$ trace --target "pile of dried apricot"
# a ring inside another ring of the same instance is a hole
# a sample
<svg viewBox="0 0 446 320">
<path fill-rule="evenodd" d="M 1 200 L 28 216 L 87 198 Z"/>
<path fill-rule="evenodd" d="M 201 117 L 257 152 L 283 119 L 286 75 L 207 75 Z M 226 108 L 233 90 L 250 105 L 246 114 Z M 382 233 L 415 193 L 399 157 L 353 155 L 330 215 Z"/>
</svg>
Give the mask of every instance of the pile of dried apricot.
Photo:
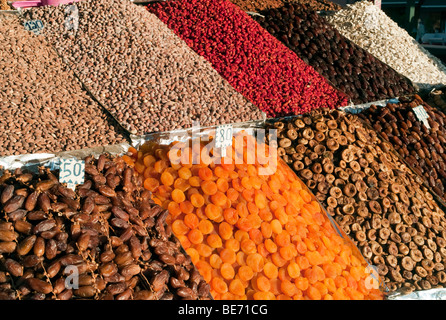
<svg viewBox="0 0 446 320">
<path fill-rule="evenodd" d="M 254 137 L 240 134 L 233 138 L 233 147 L 237 138 L 243 139 L 243 151 L 228 146 L 226 158 L 216 158 L 203 143 L 179 142 L 164 147 L 148 141 L 138 150 L 130 148 L 134 156 L 125 158 L 145 178 L 144 187 L 152 192 L 153 200 L 170 211 L 168 222 L 174 233 L 180 240 L 195 265 L 209 284 L 214 299 L 254 299 L 258 300 L 281 299 L 382 299 L 382 293 L 372 278 L 365 260 L 358 254 L 352 243 L 340 236 L 315 198 L 287 165 L 276 156 L 267 164 L 254 152 L 262 147 L 268 152 L 268 146 L 257 142 Z"/>
</svg>

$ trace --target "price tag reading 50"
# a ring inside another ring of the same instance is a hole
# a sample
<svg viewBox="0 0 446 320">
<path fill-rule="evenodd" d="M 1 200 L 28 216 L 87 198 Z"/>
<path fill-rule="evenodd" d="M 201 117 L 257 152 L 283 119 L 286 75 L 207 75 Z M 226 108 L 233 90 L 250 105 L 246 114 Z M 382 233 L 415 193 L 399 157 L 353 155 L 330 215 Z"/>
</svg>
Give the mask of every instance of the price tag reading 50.
<svg viewBox="0 0 446 320">
<path fill-rule="evenodd" d="M 224 157 L 226 156 L 226 151 L 225 147 L 232 146 L 233 130 L 233 129 L 232 125 L 221 125 L 216 128 L 215 139 L 215 147 L 217 148 L 221 148 L 221 156 Z"/>
<path fill-rule="evenodd" d="M 60 159 L 60 163 L 59 182 L 62 183 L 66 183 L 68 188 L 75 189 L 76 185 L 84 183 L 85 169 L 85 163 L 83 160 L 71 159 Z"/>
</svg>

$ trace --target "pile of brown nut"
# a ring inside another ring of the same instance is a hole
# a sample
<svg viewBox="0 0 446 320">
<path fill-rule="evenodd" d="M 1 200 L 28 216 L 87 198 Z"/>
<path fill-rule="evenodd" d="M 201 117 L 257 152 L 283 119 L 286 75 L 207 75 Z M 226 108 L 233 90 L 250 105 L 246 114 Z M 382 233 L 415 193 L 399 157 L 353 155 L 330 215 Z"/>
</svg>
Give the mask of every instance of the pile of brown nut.
<svg viewBox="0 0 446 320">
<path fill-rule="evenodd" d="M 394 292 L 399 289 L 406 292 L 446 285 L 445 265 L 446 261 L 446 219 L 444 214 L 428 191 L 422 184 L 422 179 L 410 171 L 393 152 L 390 143 L 381 141 L 376 132 L 365 127 L 358 116 L 344 113 L 338 110 L 332 111 L 320 109 L 309 114 L 273 123 L 271 126 L 278 129 L 279 156 L 290 165 L 326 208 L 328 212 L 356 244 L 366 259 L 377 268 L 390 292 Z"/>
<path fill-rule="evenodd" d="M 86 181 L 74 191 L 59 183 L 57 176 L 47 169 L 41 167 L 36 175 L 19 169 L 14 172 L 5 171 L 0 180 L 0 207 L 5 216 L 0 219 L 0 300 L 5 299 L 35 300 L 52 299 L 66 300 L 73 299 L 126 300 L 212 299 L 208 285 L 203 279 L 165 222 L 168 212 L 152 202 L 150 192 L 143 190 L 141 176 L 135 175 L 133 168 L 127 166 L 122 157 L 112 158 L 102 154 L 97 160 L 92 157 L 86 158 Z"/>
<path fill-rule="evenodd" d="M 34 8 L 23 13 L 25 20 L 41 19 L 45 26 L 42 32 L 48 40 L 75 71 L 81 80 L 127 130 L 135 134 L 141 134 L 192 127 L 194 121 L 199 121 L 202 126 L 261 119 L 261 111 L 239 93 L 214 69 L 210 63 L 196 53 L 160 20 L 145 8 L 136 5 L 126 0 L 87 0 L 76 3 L 77 9 L 78 28 L 67 26 L 66 5 Z"/>
<path fill-rule="evenodd" d="M 56 152 L 101 146 L 126 142 L 126 135 L 116 121 L 111 117 L 89 96 L 73 73 L 64 63 L 51 46 L 46 42 L 42 36 L 36 36 L 26 30 L 16 17 L 3 17 L 0 21 L 0 80 L 1 87 L 0 94 L 0 121 L 2 125 L 0 132 L 0 156 L 6 156 L 42 152 Z"/>
<path fill-rule="evenodd" d="M 404 159 L 418 174 L 424 178 L 426 182 L 436 194 L 446 200 L 445 190 L 446 186 L 446 156 L 445 152 L 446 148 L 446 115 L 440 111 L 433 108 L 423 101 L 419 96 L 415 95 L 414 97 L 406 98 L 400 98 L 400 104 L 389 103 L 384 107 L 373 105 L 358 116 L 380 133 L 383 138 L 391 143 L 396 150 Z M 413 109 L 418 106 L 423 106 L 429 117 L 427 120 L 428 127 L 421 121 L 417 117 Z"/>
</svg>

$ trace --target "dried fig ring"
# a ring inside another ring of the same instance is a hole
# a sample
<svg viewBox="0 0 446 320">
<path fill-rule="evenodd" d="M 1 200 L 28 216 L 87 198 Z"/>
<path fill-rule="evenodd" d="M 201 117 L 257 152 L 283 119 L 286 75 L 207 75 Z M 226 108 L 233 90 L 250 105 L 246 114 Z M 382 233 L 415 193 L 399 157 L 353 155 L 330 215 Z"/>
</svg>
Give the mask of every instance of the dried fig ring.
<svg viewBox="0 0 446 320">
<path fill-rule="evenodd" d="M 339 144 L 336 140 L 332 139 L 327 139 L 326 144 L 326 145 L 329 150 L 336 151 L 338 148 L 339 150 Z"/>
<path fill-rule="evenodd" d="M 366 184 L 363 180 L 359 180 L 355 182 L 355 185 L 358 192 L 366 192 L 368 188 Z"/>
<path fill-rule="evenodd" d="M 304 154 L 306 152 L 307 148 L 304 144 L 298 144 L 295 148 L 296 152 L 300 154 Z"/>
<path fill-rule="evenodd" d="M 354 160 L 349 163 L 350 167 L 354 172 L 358 172 L 361 171 L 361 167 L 358 161 L 357 161 Z"/>
<path fill-rule="evenodd" d="M 297 128 L 304 128 L 306 126 L 303 120 L 301 119 L 296 119 L 294 123 Z"/>
<path fill-rule="evenodd" d="M 417 216 L 418 218 L 422 216 L 422 214 L 420 208 L 418 206 L 414 206 L 414 204 L 411 208 L 412 212 L 416 218 Z"/>
<path fill-rule="evenodd" d="M 312 180 L 308 180 L 306 183 L 307 187 L 312 190 L 315 188 L 316 188 L 317 184 L 316 181 Z"/>
<path fill-rule="evenodd" d="M 366 191 L 368 198 L 372 200 L 376 200 L 379 199 L 379 192 L 377 188 L 373 187 L 370 188 L 369 187 L 367 191 Z"/>
<path fill-rule="evenodd" d="M 321 164 L 316 162 L 317 163 L 315 163 L 311 166 L 311 170 L 313 173 L 313 175 L 322 173 L 322 168 Z"/>
<path fill-rule="evenodd" d="M 373 256 L 373 252 L 372 252 L 370 247 L 366 245 L 366 246 L 363 247 L 361 251 L 363 256 L 367 259 L 369 259 Z"/>
<path fill-rule="evenodd" d="M 373 177 L 375 176 L 375 172 L 372 168 L 368 167 L 366 168 L 364 168 L 364 173 L 365 173 L 367 177 Z"/>
<path fill-rule="evenodd" d="M 328 174 L 326 174 L 325 178 L 327 183 L 329 184 L 333 184 L 333 183 L 336 179 L 334 175 L 330 173 Z"/>
<path fill-rule="evenodd" d="M 355 237 L 358 242 L 362 242 L 367 240 L 367 237 L 365 232 L 361 230 L 360 230 L 355 233 Z"/>
<path fill-rule="evenodd" d="M 408 246 L 402 243 L 400 243 L 398 247 L 399 253 L 405 256 L 407 256 L 409 254 L 410 250 Z"/>
<path fill-rule="evenodd" d="M 344 169 L 347 168 L 347 162 L 343 160 L 340 160 L 338 164 L 338 168 L 340 169 Z"/>
<path fill-rule="evenodd" d="M 389 273 L 391 273 L 391 277 L 394 281 L 399 283 L 404 281 L 402 276 L 400 272 L 394 269 Z"/>
<path fill-rule="evenodd" d="M 432 201 L 433 199 L 433 197 L 431 193 L 427 192 L 425 192 L 425 196 L 428 201 Z"/>
<path fill-rule="evenodd" d="M 400 214 L 396 213 L 398 212 L 392 212 L 394 213 L 390 213 L 388 217 L 390 223 L 393 224 L 397 224 L 401 222 L 401 218 Z"/>
<path fill-rule="evenodd" d="M 283 138 L 279 140 L 279 146 L 283 148 L 287 148 L 291 146 L 292 142 L 290 139 L 286 138 Z"/>
<path fill-rule="evenodd" d="M 378 214 L 382 213 L 382 209 L 380 204 L 378 204 L 380 203 L 374 200 L 370 200 L 368 205 L 369 205 L 370 210 L 374 213 Z"/>
<path fill-rule="evenodd" d="M 308 140 L 312 140 L 314 137 L 314 133 L 312 129 L 310 128 L 305 128 L 302 133 L 303 138 Z"/>
<path fill-rule="evenodd" d="M 358 192 L 358 194 L 357 195 L 359 200 L 362 201 L 366 201 L 368 200 L 367 196 L 365 192 Z"/>
<path fill-rule="evenodd" d="M 334 167 L 333 163 L 326 163 L 323 165 L 323 169 L 325 173 L 330 174 L 334 171 Z"/>
<path fill-rule="evenodd" d="M 439 247 L 442 248 L 446 247 L 446 240 L 444 238 L 440 237 L 436 237 L 436 242 Z"/>
<path fill-rule="evenodd" d="M 410 205 L 410 200 L 407 194 L 404 192 L 405 193 L 400 193 L 399 195 L 399 199 L 402 200 L 400 201 L 407 205 Z"/>
<path fill-rule="evenodd" d="M 432 239 L 428 239 L 427 242 L 429 249 L 430 249 L 434 252 L 438 251 L 437 250 L 437 245 Z"/>
<path fill-rule="evenodd" d="M 389 270 L 388 271 L 388 267 L 384 264 L 384 262 L 380 264 L 376 264 L 376 262 L 374 263 L 377 265 L 378 273 L 380 276 L 385 276 L 387 275 Z"/>
<path fill-rule="evenodd" d="M 341 132 L 340 131 L 336 129 L 337 130 L 332 130 L 328 131 L 328 136 L 333 139 L 337 141 L 341 134 Z"/>
<path fill-rule="evenodd" d="M 386 208 L 390 208 L 391 206 L 391 202 L 389 198 L 385 197 L 386 198 L 382 198 L 381 201 L 383 207 Z"/>
<path fill-rule="evenodd" d="M 376 242 L 371 244 L 371 248 L 374 255 L 378 256 L 383 254 L 383 249 L 381 245 L 378 243 Z"/>
<path fill-rule="evenodd" d="M 328 129 L 333 130 L 338 128 L 338 124 L 336 120 L 328 120 L 326 123 L 326 124 L 328 128 Z"/>
<path fill-rule="evenodd" d="M 415 267 L 415 270 L 416 274 L 422 278 L 424 278 L 428 275 L 427 270 L 420 266 L 416 266 L 418 267 Z"/>
<path fill-rule="evenodd" d="M 395 268 L 398 264 L 398 260 L 395 256 L 390 254 L 391 255 L 387 255 L 385 259 L 387 263 L 387 265 L 388 265 Z"/>
<path fill-rule="evenodd" d="M 340 135 L 340 136 L 336 138 L 336 139 L 340 146 L 347 146 L 349 142 L 348 143 L 348 139 L 343 135 Z"/>
<path fill-rule="evenodd" d="M 423 254 L 425 258 L 432 261 L 434 258 L 434 253 L 431 249 L 427 248 L 424 248 L 423 250 Z"/>
<path fill-rule="evenodd" d="M 338 173 L 338 177 L 343 180 L 348 181 L 350 176 L 347 172 L 348 171 L 343 170 L 339 170 Z M 355 189 L 356 191 L 356 188 Z"/>
<path fill-rule="evenodd" d="M 331 196 L 329 197 L 328 197 L 326 201 L 328 206 L 332 208 L 336 208 L 337 206 L 337 201 L 335 197 Z"/>
<path fill-rule="evenodd" d="M 412 221 L 413 223 L 411 216 L 407 215 L 409 214 L 404 214 L 402 215 L 402 219 L 407 225 L 411 226 L 409 225 L 412 225 Z"/>
<path fill-rule="evenodd" d="M 279 147 L 278 149 L 277 147 L 277 153 L 279 157 L 284 157 L 286 155 L 286 151 L 283 147 Z"/>
<path fill-rule="evenodd" d="M 309 169 L 305 169 L 299 172 L 299 173 L 302 178 L 306 180 L 310 180 L 313 176 L 313 172 Z"/>
<path fill-rule="evenodd" d="M 365 218 L 369 216 L 369 212 L 367 208 L 368 207 L 360 207 L 356 209 L 357 214 L 361 217 Z"/>
<path fill-rule="evenodd" d="M 421 220 L 422 220 L 422 224 L 427 228 L 430 229 L 432 227 L 432 223 L 428 216 L 426 215 L 424 216 L 423 216 Z"/>
<path fill-rule="evenodd" d="M 395 256 L 397 256 L 399 251 L 398 252 L 398 247 L 395 242 L 393 242 L 389 241 L 387 247 L 387 254 Z M 394 236 L 394 231 L 393 233 L 392 231 L 390 237 L 392 238 L 393 234 Z"/>
<path fill-rule="evenodd" d="M 318 191 L 323 194 L 327 194 L 330 188 L 328 184 L 329 183 L 324 182 L 320 182 L 317 187 Z"/>
<path fill-rule="evenodd" d="M 287 132 L 287 137 L 291 140 L 293 141 L 297 139 L 298 135 L 297 131 L 294 129 L 289 129 Z"/>
<path fill-rule="evenodd" d="M 316 130 L 320 132 L 326 132 L 328 130 L 328 126 L 323 122 L 317 122 L 315 125 Z"/>
<path fill-rule="evenodd" d="M 427 282 L 428 280 L 430 284 L 434 287 L 436 287 L 437 286 L 439 282 L 437 277 L 432 275 L 428 275 L 426 278 Z"/>
<path fill-rule="evenodd" d="M 440 283 L 446 283 L 446 272 L 442 271 L 441 271 L 437 273 L 437 277 Z"/>
<path fill-rule="evenodd" d="M 411 249 L 410 256 L 415 262 L 419 262 L 423 260 L 423 255 L 421 251 L 417 249 L 413 249 L 412 251 Z"/>
<path fill-rule="evenodd" d="M 399 243 L 401 242 L 401 238 L 399 234 L 395 232 L 392 232 L 390 236 L 391 240 L 395 242 L 395 243 Z"/>
<path fill-rule="evenodd" d="M 338 199 L 342 196 L 342 190 L 338 187 L 335 186 L 330 189 L 330 195 L 335 198 Z"/>
<path fill-rule="evenodd" d="M 341 156 L 342 160 L 347 161 L 345 162 L 350 162 L 354 160 L 354 155 L 351 149 L 346 149 L 342 151 Z"/>
<path fill-rule="evenodd" d="M 391 192 L 395 193 L 399 193 L 401 189 L 400 185 L 398 184 L 397 184 L 394 183 L 390 185 Z"/>
<path fill-rule="evenodd" d="M 403 243 L 408 243 L 410 242 L 412 238 L 408 232 L 405 232 L 401 233 L 401 239 Z"/>
<path fill-rule="evenodd" d="M 342 210 L 345 214 L 352 215 L 355 211 L 355 209 L 353 205 L 351 204 L 347 204 L 343 206 Z"/>
<path fill-rule="evenodd" d="M 351 198 L 355 196 L 357 192 L 355 185 L 351 183 L 348 183 L 344 186 L 343 191 L 344 195 Z"/>
<path fill-rule="evenodd" d="M 379 230 L 379 237 L 383 240 L 384 240 L 388 239 L 391 233 L 390 229 L 386 228 L 383 228 Z"/>
<path fill-rule="evenodd" d="M 371 225 L 373 229 L 377 229 L 381 228 L 381 219 L 377 216 L 375 216 L 372 218 Z"/>
<path fill-rule="evenodd" d="M 326 148 L 324 145 L 320 144 L 317 144 L 319 145 L 315 146 L 314 151 L 317 155 L 321 155 L 325 153 L 323 152 L 326 152 Z"/>
<path fill-rule="evenodd" d="M 319 131 L 317 131 L 316 133 L 315 131 L 314 138 L 317 142 L 322 142 L 324 141 L 326 137 L 324 133 Z"/>
<path fill-rule="evenodd" d="M 299 171 L 303 170 L 304 166 L 303 162 L 299 161 L 295 161 L 293 164 L 293 168 L 295 171 Z"/>
</svg>

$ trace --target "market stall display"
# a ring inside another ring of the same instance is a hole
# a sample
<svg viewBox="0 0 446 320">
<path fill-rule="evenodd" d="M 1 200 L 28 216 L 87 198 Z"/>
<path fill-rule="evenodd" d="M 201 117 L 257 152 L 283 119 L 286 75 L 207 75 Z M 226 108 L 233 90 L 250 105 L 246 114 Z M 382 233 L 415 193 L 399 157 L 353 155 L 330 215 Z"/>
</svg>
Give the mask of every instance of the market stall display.
<svg viewBox="0 0 446 320">
<path fill-rule="evenodd" d="M 48 43 L 41 37 L 26 31 L 15 16 L 4 17 L 0 19 L 0 40 L 2 44 L 0 48 L 0 81 L 1 85 L 0 96 L 0 121 L 2 125 L 0 132 L 0 156 L 7 156 L 27 153 L 48 152 L 54 152 L 114 144 L 126 141 L 126 136 L 123 129 L 91 98 L 71 71 Z"/>
<path fill-rule="evenodd" d="M 446 260 L 446 217 L 428 189 L 424 187 L 422 178 L 413 173 L 399 158 L 390 143 L 381 140 L 375 131 L 366 127 L 357 115 L 347 114 L 338 110 L 332 111 L 320 109 L 306 115 L 276 121 L 270 125 L 278 130 L 278 153 L 295 171 L 346 233 L 350 235 L 366 259 L 376 267 L 390 293 L 407 293 L 413 291 L 445 286 L 446 282 L 445 264 Z"/>
<path fill-rule="evenodd" d="M 30 20 L 41 19 L 45 26 L 43 33 L 47 39 L 74 70 L 81 80 L 124 127 L 134 134 L 143 134 L 156 131 L 168 131 L 192 126 L 193 121 L 198 121 L 203 125 L 212 125 L 257 119 L 262 119 L 260 110 L 238 93 L 213 69 L 211 65 L 193 51 L 158 19 L 144 8 L 125 0 L 86 0 L 77 3 L 79 24 L 77 30 L 65 27 L 67 5 L 55 7 L 49 6 L 31 9 L 24 12 L 25 19 Z"/>
<path fill-rule="evenodd" d="M 339 4 L 326 0 L 231 0 L 231 2 L 235 4 L 245 11 L 250 12 L 257 12 L 263 10 L 277 8 L 283 7 L 282 6 L 287 3 L 298 3 L 303 4 L 316 11 L 335 11 L 343 9 Z"/>
<path fill-rule="evenodd" d="M 182 0 L 148 4 L 148 10 L 154 13 L 191 47 L 199 54 L 211 62 L 213 67 L 239 92 L 245 96 L 270 117 L 274 117 L 282 115 L 299 114 L 321 107 L 336 108 L 347 104 L 347 100 L 344 94 L 335 89 L 320 75 L 311 67 L 306 64 L 290 50 L 257 24 L 251 17 L 229 1 L 219 0 L 189 1 Z"/>
<path fill-rule="evenodd" d="M 343 7 L 327 0 L 183 0 L 139 2 L 124 0 L 28 0 L 10 8 L 5 0 L 0 0 L 0 167 L 0 300 L 326 300 L 441 299 L 446 291 L 446 155 L 446 67 L 368 0 Z M 64 178 L 65 160 L 76 161 L 82 180 L 74 183 Z"/>
<path fill-rule="evenodd" d="M 385 140 L 389 141 L 401 156 L 419 175 L 423 177 L 430 188 L 438 195 L 446 201 L 445 189 L 446 185 L 446 166 L 445 162 L 446 156 L 444 152 L 446 147 L 446 131 L 445 127 L 446 119 L 446 115 L 442 112 L 430 106 L 418 96 L 407 98 L 400 98 L 400 103 L 389 103 L 386 105 L 373 105 L 359 114 L 359 117 L 363 119 L 377 131 Z M 426 120 L 419 119 L 417 113 L 414 109 L 421 106 L 424 110 L 429 119 Z"/>
<path fill-rule="evenodd" d="M 150 139 L 140 147 L 133 166 L 144 178 L 144 187 L 153 193 L 153 200 L 169 211 L 169 224 L 205 280 L 210 283 L 212 296 L 217 300 L 238 299 L 262 300 L 277 299 L 383 299 L 377 278 L 375 286 L 369 278 L 371 273 L 363 257 L 347 238 L 342 237 L 315 198 L 285 163 L 277 157 L 276 153 L 241 127 L 232 139 L 232 145 L 225 148 L 227 156 L 221 157 L 213 139 L 215 133 L 211 130 L 205 131 L 202 137 L 185 139 L 180 137 L 167 144 L 159 144 L 157 139 Z M 204 137 L 210 137 L 212 142 L 206 143 Z"/>
<path fill-rule="evenodd" d="M 309 8 L 298 3 L 285 4 L 280 8 L 261 11 L 253 17 L 258 23 L 322 75 L 343 92 L 347 94 L 351 101 L 356 104 L 382 100 L 416 92 L 410 81 L 360 47 L 356 45 L 342 35 L 314 11 Z"/>
<path fill-rule="evenodd" d="M 18 168 L 14 172 L 5 171 L 0 178 L 0 206 L 5 215 L 0 218 L 0 299 L 38 300 L 49 299 L 67 300 L 74 299 L 117 300 L 210 299 L 209 285 L 205 282 L 164 221 L 168 212 L 150 201 L 150 193 L 143 190 L 142 181 L 125 162 L 123 157 L 113 157 L 103 154 L 96 159 L 90 156 L 85 159 L 85 182 L 74 191 L 59 182 L 57 174 L 42 166 L 36 174 Z"/>
<path fill-rule="evenodd" d="M 348 6 L 332 15 L 325 17 L 331 24 L 337 28 L 340 33 L 384 62 L 409 79 L 420 87 L 420 89 L 429 89 L 437 85 L 446 84 L 446 66 L 437 58 L 431 54 L 418 43 L 403 29 L 380 9 L 372 3 L 368 1 L 361 1 Z"/>
</svg>

